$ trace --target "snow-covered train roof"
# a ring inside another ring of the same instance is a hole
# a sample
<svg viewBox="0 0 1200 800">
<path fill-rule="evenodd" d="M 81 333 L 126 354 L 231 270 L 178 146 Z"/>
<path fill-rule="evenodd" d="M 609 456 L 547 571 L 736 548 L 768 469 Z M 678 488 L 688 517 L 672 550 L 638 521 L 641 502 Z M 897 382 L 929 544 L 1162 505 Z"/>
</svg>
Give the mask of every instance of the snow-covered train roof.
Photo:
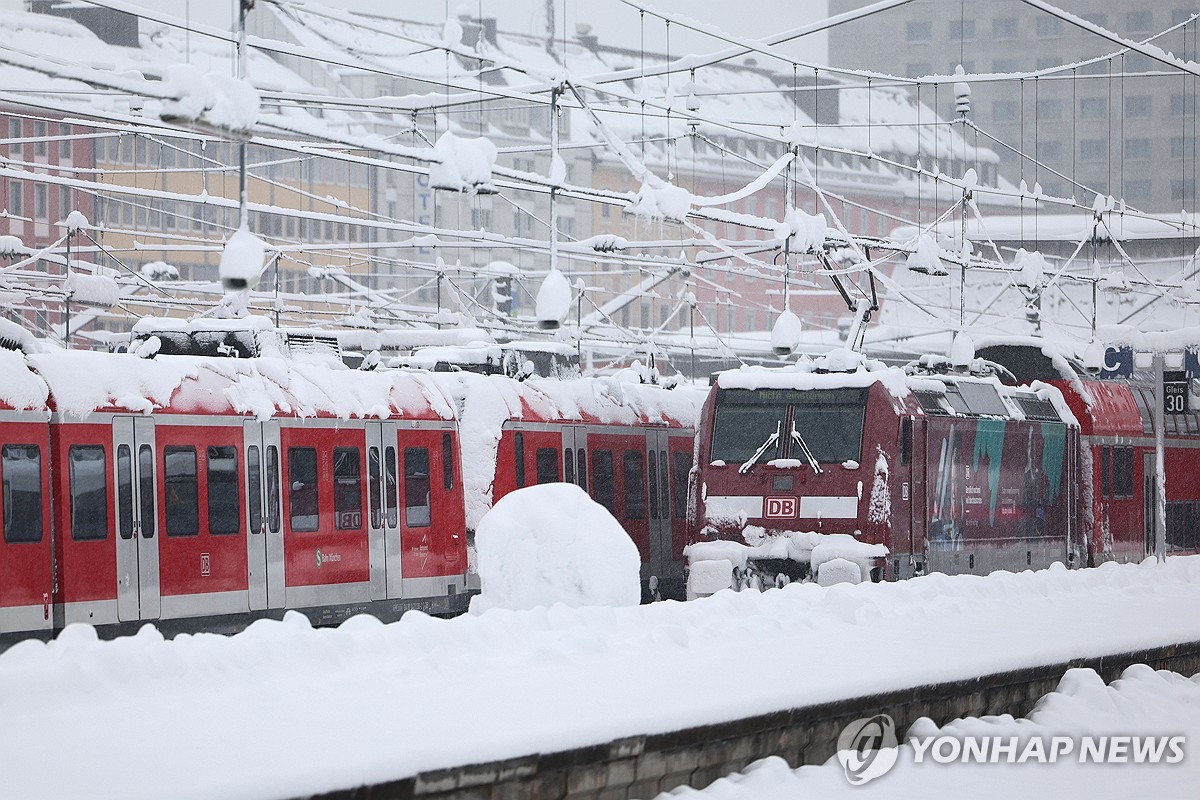
<svg viewBox="0 0 1200 800">
<path fill-rule="evenodd" d="M 1006 386 L 996 376 L 958 372 L 942 374 L 921 374 L 872 359 L 851 351 L 837 350 L 815 359 L 804 356 L 795 364 L 784 367 L 745 366 L 717 374 L 714 384 L 716 388 L 749 390 L 770 389 L 809 390 L 868 387 L 879 383 L 888 391 L 897 412 L 954 416 L 975 416 L 1019 419 L 1058 420 L 1074 425 L 1078 424 L 1060 390 L 1039 380 L 1023 386 Z"/>
</svg>

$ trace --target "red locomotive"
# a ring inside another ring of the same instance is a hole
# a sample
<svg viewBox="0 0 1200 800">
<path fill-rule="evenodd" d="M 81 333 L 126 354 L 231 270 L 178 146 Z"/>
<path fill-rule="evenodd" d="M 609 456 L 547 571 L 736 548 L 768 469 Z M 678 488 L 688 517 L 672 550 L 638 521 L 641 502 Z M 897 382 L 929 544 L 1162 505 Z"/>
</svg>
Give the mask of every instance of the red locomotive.
<svg viewBox="0 0 1200 800">
<path fill-rule="evenodd" d="M 858 542 L 884 545 L 890 553 L 868 565 L 874 580 L 901 578 L 928 571 L 956 573 L 1045 567 L 1057 560 L 1073 565 L 1142 559 L 1153 546 L 1153 448 L 1150 389 L 1134 379 L 1101 379 L 1035 341 L 982 346 L 972 370 L 954 370 L 928 357 L 905 371 L 843 352 L 780 369 L 748 368 L 718 374 L 702 411 L 697 440 L 698 468 L 691 486 L 692 542 L 726 539 L 754 544 L 803 532 L 850 534 Z M 1168 543 L 1176 551 L 1195 551 L 1200 523 L 1200 483 L 1168 480 Z M 1195 415 L 1167 415 L 1166 450 L 1167 475 L 1185 476 L 1195 472 Z M 760 546 L 751 551 L 750 570 L 768 580 L 806 577 L 810 568 L 802 556 L 781 557 Z"/>
<path fill-rule="evenodd" d="M 603 379 L 559 381 L 403 370 L 351 370 L 312 347 L 296 348 L 264 321 L 206 321 L 191 326 L 146 319 L 137 326 L 136 353 L 44 352 L 14 325 L 0 331 L 0 470 L 4 507 L 0 545 L 0 642 L 51 634 L 72 622 L 92 622 L 108 636 L 153 620 L 163 630 L 236 630 L 254 619 L 298 608 L 320 625 L 364 611 L 389 620 L 411 608 L 446 614 L 465 610 L 473 578 L 468 567 L 471 531 L 493 500 L 521 485 L 565 479 L 585 487 L 624 523 L 643 554 L 645 583 L 682 592 L 682 489 L 690 464 L 695 402 L 685 393 Z"/>
</svg>

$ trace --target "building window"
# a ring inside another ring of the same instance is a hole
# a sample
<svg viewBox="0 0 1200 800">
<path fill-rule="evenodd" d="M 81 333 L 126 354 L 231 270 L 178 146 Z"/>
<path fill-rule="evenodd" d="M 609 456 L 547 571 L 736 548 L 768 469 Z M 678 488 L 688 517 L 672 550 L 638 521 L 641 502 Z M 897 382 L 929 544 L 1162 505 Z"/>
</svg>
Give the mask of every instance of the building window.
<svg viewBox="0 0 1200 800">
<path fill-rule="evenodd" d="M 1098 161 L 1105 160 L 1108 155 L 1108 147 L 1107 140 L 1101 139 L 1085 139 L 1080 141 L 1080 158 L 1084 161 Z"/>
<path fill-rule="evenodd" d="M 1152 11 L 1143 10 L 1126 12 L 1126 33 L 1147 33 L 1152 31 L 1153 19 L 1153 15 Z"/>
<path fill-rule="evenodd" d="M 1171 199 L 1175 201 L 1180 201 L 1195 197 L 1195 183 L 1193 179 L 1189 178 L 1187 179 L 1171 181 Z"/>
<path fill-rule="evenodd" d="M 7 210 L 11 216 L 20 216 L 23 214 L 24 183 L 19 180 L 9 179 L 9 193 Z"/>
<path fill-rule="evenodd" d="M 1036 113 L 1038 117 L 1038 121 L 1061 121 L 1063 114 L 1063 104 L 1061 100 L 1039 100 L 1036 106 Z"/>
<path fill-rule="evenodd" d="M 1062 63 L 1062 59 L 1057 56 L 1043 56 L 1036 59 L 1036 68 L 1039 70 L 1043 70 L 1055 67 Z"/>
<path fill-rule="evenodd" d="M 1185 137 L 1171 137 L 1171 157 L 1176 159 L 1181 158 L 1191 158 L 1195 156 L 1195 138 L 1189 136 Z"/>
<path fill-rule="evenodd" d="M 43 535 L 42 489 L 42 475 L 39 446 L 34 445 L 4 445 L 0 453 L 0 480 L 2 484 L 4 536 L 5 542 L 40 542 Z"/>
<path fill-rule="evenodd" d="M 1147 118 L 1151 116 L 1152 112 L 1152 97 L 1149 95 L 1138 95 L 1125 98 L 1125 116 L 1135 118 Z"/>
<path fill-rule="evenodd" d="M 34 150 L 35 156 L 44 157 L 48 154 L 48 144 L 47 140 L 48 134 L 48 126 L 46 121 L 42 120 L 37 120 L 34 124 L 34 137 L 35 135 Z"/>
<path fill-rule="evenodd" d="M 232 446 L 209 446 L 207 450 L 207 496 L 209 533 L 219 535 L 236 534 L 240 532 L 240 516 L 237 459 L 237 448 Z"/>
<path fill-rule="evenodd" d="M 1195 113 L 1195 95 L 1177 94 L 1171 95 L 1171 112 L 1172 116 L 1187 116 Z"/>
<path fill-rule="evenodd" d="M 1036 28 L 1037 37 L 1054 37 L 1061 36 L 1063 32 L 1063 24 L 1062 20 L 1056 17 L 1051 17 L 1047 15 L 1042 15 L 1037 19 Z"/>
<path fill-rule="evenodd" d="M 73 209 L 73 204 L 72 189 L 65 186 L 60 186 L 58 190 L 59 202 L 59 219 L 65 221 Z M 97 219 L 101 216 L 97 214 Z"/>
<path fill-rule="evenodd" d="M 1018 104 L 1014 101 L 995 101 L 992 106 L 993 118 L 997 122 L 1009 122 L 1018 120 Z"/>
<path fill-rule="evenodd" d="M 195 446 L 169 446 L 164 449 L 164 479 L 166 532 L 168 536 L 193 536 L 198 534 L 198 493 L 197 456 Z"/>
<path fill-rule="evenodd" d="M 1039 143 L 1037 154 L 1040 161 L 1044 163 L 1061 162 L 1063 149 L 1061 141 L 1053 141 Z"/>
<path fill-rule="evenodd" d="M 956 41 L 961 40 L 973 40 L 975 37 L 975 20 L 958 18 L 950 20 L 948 26 L 949 38 Z"/>
<path fill-rule="evenodd" d="M 1107 15 L 1102 13 L 1095 13 L 1091 14 L 1083 14 L 1082 17 L 1095 25 L 1103 28 L 1107 28 Z"/>
<path fill-rule="evenodd" d="M 1084 98 L 1080 100 L 1079 109 L 1080 118 L 1085 119 L 1101 119 L 1106 118 L 1108 111 L 1106 98 Z"/>
<path fill-rule="evenodd" d="M 1151 144 L 1149 138 L 1131 138 L 1124 141 L 1124 158 L 1132 160 L 1145 160 L 1150 158 L 1151 152 Z"/>
<path fill-rule="evenodd" d="M 915 62 L 907 64 L 906 69 L 906 76 L 915 77 L 929 75 L 933 73 L 933 68 L 931 63 L 927 62 Z"/>
<path fill-rule="evenodd" d="M 906 41 L 911 42 L 928 42 L 932 40 L 932 20 L 920 20 L 906 22 Z"/>
<path fill-rule="evenodd" d="M 72 157 L 72 149 L 73 141 L 69 138 L 71 135 L 71 127 L 65 123 L 60 123 L 59 128 L 59 134 L 60 138 L 59 145 L 59 158 L 63 160 L 70 160 Z"/>
<path fill-rule="evenodd" d="M 998 73 L 1009 73 L 1019 71 L 1019 63 L 1017 59 L 1006 58 L 993 60 L 993 72 Z"/>
<path fill-rule="evenodd" d="M 23 133 L 22 119 L 10 118 L 8 126 L 8 136 L 11 141 L 9 149 L 11 157 L 21 158 L 23 154 L 23 144 L 16 140 L 22 139 Z"/>
<path fill-rule="evenodd" d="M 1145 202 L 1150 200 L 1152 195 L 1152 185 L 1150 180 L 1130 180 L 1125 183 L 1125 189 L 1124 194 L 1126 199 L 1132 202 Z"/>
<path fill-rule="evenodd" d="M 34 185 L 34 216 L 36 220 L 44 222 L 48 220 L 48 188 L 46 184 L 39 183 Z"/>
<path fill-rule="evenodd" d="M 992 31 L 993 39 L 1003 40 L 1016 38 L 1019 30 L 1017 18 L 1011 17 L 994 19 L 992 23 Z"/>
</svg>

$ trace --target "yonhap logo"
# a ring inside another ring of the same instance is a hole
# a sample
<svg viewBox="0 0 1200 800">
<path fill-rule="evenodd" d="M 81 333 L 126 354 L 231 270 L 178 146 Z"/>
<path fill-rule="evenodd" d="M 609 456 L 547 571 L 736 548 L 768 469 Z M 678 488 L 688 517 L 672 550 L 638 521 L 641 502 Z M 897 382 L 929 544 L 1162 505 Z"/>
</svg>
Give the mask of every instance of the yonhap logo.
<svg viewBox="0 0 1200 800">
<path fill-rule="evenodd" d="M 848 724 L 839 736 L 837 758 L 844 768 L 847 780 L 853 785 L 862 785 L 884 775 L 894 767 L 898 757 L 895 723 L 888 714 L 880 714 L 872 717 L 858 719 Z"/>
</svg>

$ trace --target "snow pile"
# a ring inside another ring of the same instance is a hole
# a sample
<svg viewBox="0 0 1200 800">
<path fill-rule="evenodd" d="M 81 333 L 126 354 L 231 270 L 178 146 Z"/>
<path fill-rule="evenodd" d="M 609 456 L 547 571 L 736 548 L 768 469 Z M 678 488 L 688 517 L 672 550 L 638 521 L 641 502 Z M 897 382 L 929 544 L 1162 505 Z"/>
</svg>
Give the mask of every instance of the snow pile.
<svg viewBox="0 0 1200 800">
<path fill-rule="evenodd" d="M 222 282 L 228 289 L 250 289 L 257 281 L 263 269 L 266 247 L 264 242 L 250 231 L 244 220 L 241 225 L 227 241 L 221 255 L 219 266 L 219 275 Z"/>
<path fill-rule="evenodd" d="M 568 606 L 635 606 L 641 601 L 640 558 L 636 546 L 610 512 L 574 484 L 552 483 L 521 488 L 504 496 L 480 521 L 475 538 L 481 594 L 471 599 L 471 612 L 477 614 L 492 608 L 525 609 L 562 603 Z"/>
<path fill-rule="evenodd" d="M 42 410 L 47 408 L 48 390 L 46 383 L 28 368 L 25 357 L 21 352 L 0 347 L 0 405 L 11 409 L 24 410 Z M 10 338 L 10 326 L 23 333 L 28 334 L 7 320 L 0 320 L 0 336 L 6 339 Z"/>
<path fill-rule="evenodd" d="M 652 177 L 642 184 L 632 204 L 627 210 L 636 215 L 653 219 L 663 218 L 683 222 L 692 208 L 692 195 L 688 190 Z"/>
<path fill-rule="evenodd" d="M 790 208 L 788 212 L 786 221 L 791 235 L 795 236 L 793 247 L 795 252 L 800 253 L 820 250 L 825 242 L 828 229 L 827 221 L 823 213 L 811 215 L 799 208 Z"/>
<path fill-rule="evenodd" d="M 817 576 L 817 581 L 820 586 L 825 587 L 831 586 L 841 583 L 858 584 L 864 580 L 860 567 L 852 561 L 842 558 L 834 558 L 823 564 Z"/>
<path fill-rule="evenodd" d="M 913 251 L 906 256 L 906 265 L 909 270 L 936 276 L 944 276 L 950 274 L 941 261 L 941 249 L 933 238 L 925 233 L 917 238 Z"/>
<path fill-rule="evenodd" d="M 438 139 L 434 149 L 439 162 L 430 165 L 430 180 L 432 188 L 463 192 L 495 192 L 492 182 L 492 172 L 497 156 L 496 146 L 488 138 L 461 138 L 446 130 Z"/>
<path fill-rule="evenodd" d="M 4 693 L 0 725 L 0 751 L 5 752 L 4 795 L 14 797 L 245 798 L 306 796 L 414 775 L 420 771 L 558 751 L 943 681 L 1200 639 L 1200 616 L 1173 611 L 1200 605 L 1200 557 L 1154 564 L 972 576 L 932 575 L 894 584 L 793 585 L 772 592 L 722 592 L 698 602 L 612 608 L 557 608 L 493 612 L 443 620 L 412 612 L 393 625 L 358 616 L 336 629 L 313 629 L 294 611 L 281 622 L 260 620 L 239 636 L 181 635 L 167 642 L 149 625 L 137 635 L 101 643 L 88 626 L 71 626 L 50 644 L 28 640 L 0 655 L 0 686 L 21 688 Z M 745 675 L 748 654 L 766 652 L 803 680 L 722 680 L 714 692 L 714 676 Z M 49 741 L 69 769 L 46 770 L 44 755 Z M 131 779 L 128 757 L 129 741 L 139 742 L 139 771 Z M 1189 732 L 1200 717 L 1189 704 L 1184 727 Z M 931 796 L 956 797 L 963 792 L 949 789 Z M 222 769 L 196 769 L 197 764 L 220 764 Z M 1113 780 L 1122 770 L 1103 770 Z"/>
<path fill-rule="evenodd" d="M 179 271 L 175 266 L 163 261 L 151 261 L 142 265 L 139 271 L 140 275 L 148 280 L 156 282 L 179 279 Z"/>
<path fill-rule="evenodd" d="M 260 95 L 250 82 L 213 72 L 206 73 L 194 66 L 186 64 L 175 64 L 169 67 L 163 89 L 176 98 L 163 104 L 163 119 L 179 119 L 189 121 L 202 121 L 219 128 L 243 131 L 252 129 L 258 121 L 260 106 Z"/>
<path fill-rule="evenodd" d="M 898 749 L 896 767 L 873 781 L 868 791 L 847 781 L 844 768 L 835 758 L 822 765 L 792 769 L 779 757 L 766 758 L 701 790 L 682 788 L 658 797 L 676 800 L 715 798 L 722 800 L 755 800 L 766 797 L 862 798 L 864 791 L 900 798 L 936 798 L 969 797 L 985 800 L 1005 800 L 1016 797 L 1086 797 L 1090 800 L 1125 800 L 1130 797 L 1193 798 L 1200 783 L 1200 760 L 1187 750 L 1200 739 L 1200 676 L 1190 677 L 1133 664 L 1109 686 L 1093 669 L 1072 669 L 1064 675 L 1055 691 L 1044 696 L 1026 719 L 1015 719 L 1009 715 L 962 718 L 939 728 L 926 718 L 913 725 Z M 1125 762 L 1109 765 L 1079 762 L 1082 737 L 1111 737 L 1113 749 L 1120 737 L 1166 739 L 1183 736 L 1184 759 L 1176 765 L 1165 761 L 1172 754 L 1169 745 L 1160 748 L 1163 763 L 1140 762 L 1133 746 L 1127 748 Z M 963 763 L 963 757 L 941 764 L 931 755 L 932 746 L 941 746 L 943 755 L 952 749 L 942 745 L 923 745 L 919 764 L 914 739 L 922 743 L 931 737 L 935 742 L 945 736 L 962 742 L 967 737 L 997 737 L 1004 742 L 1014 737 L 1018 743 L 1013 764 L 1002 754 L 998 763 Z M 1031 742 L 1043 742 L 1047 757 L 1056 737 L 1069 739 L 1072 751 L 1044 764 L 1034 749 L 1025 764 L 1018 761 Z"/>
<path fill-rule="evenodd" d="M 890 524 L 892 512 L 889 464 L 886 456 L 881 447 L 879 447 L 870 497 L 867 517 L 869 522 L 880 525 Z"/>
<path fill-rule="evenodd" d="M 64 288 L 69 295 L 71 302 L 105 308 L 115 306 L 120 300 L 120 290 L 116 280 L 106 275 L 90 274 L 71 270 L 67 272 Z"/>
<path fill-rule="evenodd" d="M 1019 247 L 1013 261 L 1013 267 L 1019 271 L 1016 281 L 1018 285 L 1031 290 L 1039 287 L 1043 282 L 1045 274 L 1050 268 L 1041 252 L 1037 251 L 1030 252 Z"/>
<path fill-rule="evenodd" d="M 563 322 L 570 310 L 572 295 L 571 285 L 565 276 L 556 268 L 552 268 L 538 290 L 536 301 L 536 316 L 539 324 L 545 326 L 556 327 Z"/>
<path fill-rule="evenodd" d="M 89 229 L 91 226 L 86 216 L 81 212 L 77 210 L 72 210 L 67 216 L 65 220 L 65 225 L 67 226 L 69 233 L 74 234 L 81 230 Z"/>
<path fill-rule="evenodd" d="M 887 546 L 862 542 L 847 534 L 825 534 L 814 532 L 773 533 L 757 526 L 746 526 L 743 533 L 748 543 L 725 540 L 697 542 L 685 547 L 683 553 L 689 564 L 689 592 L 699 596 L 711 593 L 703 588 L 713 580 L 712 574 L 716 568 L 705 562 L 727 563 L 739 569 L 744 569 L 753 561 L 759 559 L 785 559 L 808 565 L 819 581 L 826 563 L 837 561 L 850 562 L 857 574 L 856 582 L 868 580 L 876 559 L 888 556 Z M 699 583 L 692 585 L 693 575 Z"/>
<path fill-rule="evenodd" d="M 798 316 L 789 309 L 785 309 L 778 317 L 771 331 L 771 347 L 777 353 L 782 354 L 791 353 L 799 343 L 802 332 L 802 323 Z"/>
</svg>

